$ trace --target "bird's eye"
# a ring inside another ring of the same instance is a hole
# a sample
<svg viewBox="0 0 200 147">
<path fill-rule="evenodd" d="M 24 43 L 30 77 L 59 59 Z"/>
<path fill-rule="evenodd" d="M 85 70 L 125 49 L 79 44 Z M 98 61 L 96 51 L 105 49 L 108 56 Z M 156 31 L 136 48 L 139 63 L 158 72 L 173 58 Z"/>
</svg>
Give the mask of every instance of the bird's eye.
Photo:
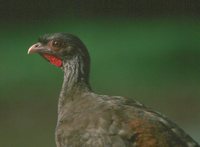
<svg viewBox="0 0 200 147">
<path fill-rule="evenodd" d="M 52 46 L 55 47 L 61 47 L 62 45 L 63 44 L 59 41 L 56 41 L 56 40 L 52 42 Z"/>
</svg>

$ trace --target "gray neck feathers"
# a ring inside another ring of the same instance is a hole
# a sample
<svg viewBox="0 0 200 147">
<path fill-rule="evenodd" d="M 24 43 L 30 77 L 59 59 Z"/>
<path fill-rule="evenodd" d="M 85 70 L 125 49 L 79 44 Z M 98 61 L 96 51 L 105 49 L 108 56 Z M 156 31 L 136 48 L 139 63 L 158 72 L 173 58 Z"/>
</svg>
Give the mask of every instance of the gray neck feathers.
<svg viewBox="0 0 200 147">
<path fill-rule="evenodd" d="M 65 59 L 63 62 L 63 68 L 62 68 L 64 72 L 64 79 L 60 95 L 59 103 L 60 106 L 68 100 L 73 100 L 77 96 L 83 92 L 87 92 L 90 91 L 89 78 L 89 67 L 84 67 L 90 65 L 84 65 L 84 62 L 82 58 L 83 57 L 75 56 L 69 59 Z"/>
</svg>

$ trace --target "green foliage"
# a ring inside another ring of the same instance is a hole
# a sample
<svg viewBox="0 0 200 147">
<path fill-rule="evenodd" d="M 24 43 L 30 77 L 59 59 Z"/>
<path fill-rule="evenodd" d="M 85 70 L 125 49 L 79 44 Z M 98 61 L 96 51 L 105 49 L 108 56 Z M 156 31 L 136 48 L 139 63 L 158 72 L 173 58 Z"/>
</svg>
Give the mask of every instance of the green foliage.
<svg viewBox="0 0 200 147">
<path fill-rule="evenodd" d="M 200 110 L 198 105 L 200 93 L 199 91 L 200 81 L 200 36 L 199 32 L 200 26 L 196 23 L 190 21 L 160 20 L 140 20 L 130 21 L 127 19 L 105 20 L 97 19 L 99 20 L 74 20 L 70 18 L 55 20 L 40 21 L 36 24 L 17 24 L 1 25 L 1 42 L 0 46 L 1 50 L 0 77 L 0 97 L 2 117 L 1 119 L 3 131 L 8 133 L 0 133 L 8 139 L 12 138 L 16 144 L 11 145 L 6 145 L 6 140 L 0 142 L 0 146 L 20 146 L 54 146 L 54 131 L 53 127 L 56 121 L 56 111 L 57 99 L 62 83 L 62 71 L 48 63 L 39 56 L 35 55 L 27 55 L 27 50 L 31 44 L 35 43 L 41 34 L 54 32 L 67 32 L 75 34 L 81 38 L 88 48 L 92 59 L 91 82 L 94 89 L 99 93 L 115 95 L 121 95 L 135 98 L 151 106 L 166 112 L 172 117 L 176 118 L 180 121 L 199 121 L 199 115 L 196 120 L 191 114 L 198 114 Z M 188 113 L 185 107 L 190 107 L 194 108 Z M 28 144 L 36 139 L 35 145 Z M 178 108 L 176 103 L 181 102 Z M 180 109 L 184 113 L 178 112 Z M 26 143 L 22 141 L 28 139 Z M 5 119 L 3 115 L 8 116 Z M 36 135 L 42 135 L 41 138 Z M 50 124 L 43 124 L 45 122 Z M 50 112 L 53 114 L 51 117 Z"/>
</svg>

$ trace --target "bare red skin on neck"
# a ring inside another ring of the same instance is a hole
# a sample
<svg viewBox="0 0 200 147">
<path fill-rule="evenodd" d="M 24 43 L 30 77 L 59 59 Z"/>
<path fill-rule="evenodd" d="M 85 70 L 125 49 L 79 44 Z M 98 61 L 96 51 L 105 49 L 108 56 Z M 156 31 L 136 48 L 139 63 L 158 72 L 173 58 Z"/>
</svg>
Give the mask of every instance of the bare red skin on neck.
<svg viewBox="0 0 200 147">
<path fill-rule="evenodd" d="M 49 54 L 43 54 L 44 57 L 52 64 L 58 67 L 61 67 L 62 65 L 62 60 L 59 58 Z"/>
</svg>

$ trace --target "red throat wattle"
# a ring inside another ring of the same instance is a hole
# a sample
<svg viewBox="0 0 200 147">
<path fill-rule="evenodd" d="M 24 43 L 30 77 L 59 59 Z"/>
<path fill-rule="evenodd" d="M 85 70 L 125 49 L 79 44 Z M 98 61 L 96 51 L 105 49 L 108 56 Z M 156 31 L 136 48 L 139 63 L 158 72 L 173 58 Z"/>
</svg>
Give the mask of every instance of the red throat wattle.
<svg viewBox="0 0 200 147">
<path fill-rule="evenodd" d="M 44 57 L 52 64 L 58 67 L 61 67 L 62 65 L 62 60 L 61 59 L 49 54 L 43 54 Z"/>
</svg>

